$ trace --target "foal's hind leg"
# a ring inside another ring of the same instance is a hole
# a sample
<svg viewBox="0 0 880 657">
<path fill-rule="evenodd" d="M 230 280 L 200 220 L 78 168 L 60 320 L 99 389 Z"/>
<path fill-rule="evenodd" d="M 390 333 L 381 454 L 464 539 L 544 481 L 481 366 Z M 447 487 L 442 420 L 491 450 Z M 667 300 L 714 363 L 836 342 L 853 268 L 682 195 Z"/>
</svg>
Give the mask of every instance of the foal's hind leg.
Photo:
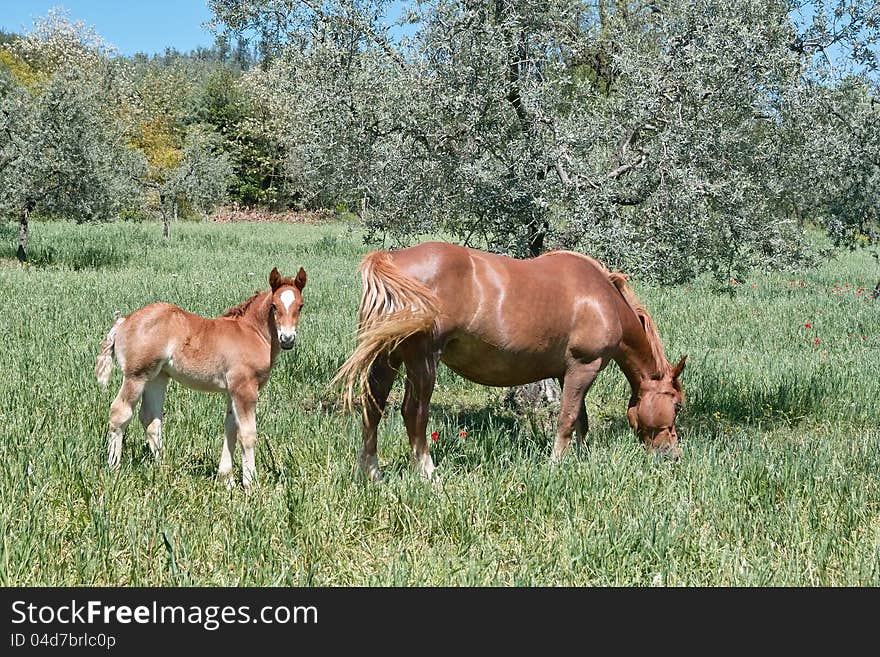
<svg viewBox="0 0 880 657">
<path fill-rule="evenodd" d="M 558 418 L 557 435 L 551 454 L 551 461 L 555 463 L 559 462 L 568 447 L 573 432 L 577 427 L 579 435 L 585 435 L 587 421 L 584 400 L 585 395 L 599 373 L 606 363 L 600 358 L 588 363 L 573 363 L 566 374 L 563 381 L 561 405 Z"/>
<path fill-rule="evenodd" d="M 165 374 L 160 374 L 155 378 L 148 382 L 144 388 L 139 415 L 139 419 L 145 430 L 148 443 L 155 460 L 160 460 L 162 456 L 162 445 L 161 428 L 163 417 L 163 406 L 166 388 L 169 380 Z"/>
<path fill-rule="evenodd" d="M 407 371 L 404 399 L 401 410 L 410 442 L 414 467 L 426 479 L 432 479 L 435 468 L 426 440 L 426 430 L 428 421 L 430 401 L 437 376 L 437 364 L 439 360 L 439 353 L 433 352 L 425 341 L 421 347 L 406 355 L 404 360 Z"/>
<path fill-rule="evenodd" d="M 218 479 L 229 488 L 234 487 L 233 470 L 233 459 L 237 438 L 238 440 L 238 424 L 233 407 L 231 396 L 228 400 L 224 426 L 225 428 L 225 435 L 221 453 L 218 471 Z"/>
<path fill-rule="evenodd" d="M 123 382 L 117 395 L 110 407 L 108 438 L 108 464 L 111 469 L 119 468 L 123 435 L 133 415 L 134 409 L 140 399 L 146 382 L 144 378 L 124 376 Z"/>
<path fill-rule="evenodd" d="M 365 395 L 364 403 L 362 433 L 363 445 L 359 458 L 359 466 L 362 473 L 372 482 L 379 482 L 382 478 L 377 455 L 377 439 L 378 425 L 380 421 L 392 386 L 396 377 L 398 362 L 392 363 L 387 356 L 379 356 L 372 365 L 369 374 L 369 394 Z"/>
</svg>

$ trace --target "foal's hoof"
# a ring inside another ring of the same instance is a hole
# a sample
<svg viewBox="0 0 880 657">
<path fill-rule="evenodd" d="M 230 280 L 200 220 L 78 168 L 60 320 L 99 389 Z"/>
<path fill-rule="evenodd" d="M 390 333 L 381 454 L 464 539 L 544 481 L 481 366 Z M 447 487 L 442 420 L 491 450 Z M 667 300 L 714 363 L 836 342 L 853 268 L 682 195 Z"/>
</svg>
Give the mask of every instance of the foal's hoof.
<svg viewBox="0 0 880 657">
<path fill-rule="evenodd" d="M 231 490 L 235 488 L 236 482 L 232 472 L 223 473 L 218 473 L 217 479 L 220 483 L 224 485 L 227 490 Z"/>
</svg>

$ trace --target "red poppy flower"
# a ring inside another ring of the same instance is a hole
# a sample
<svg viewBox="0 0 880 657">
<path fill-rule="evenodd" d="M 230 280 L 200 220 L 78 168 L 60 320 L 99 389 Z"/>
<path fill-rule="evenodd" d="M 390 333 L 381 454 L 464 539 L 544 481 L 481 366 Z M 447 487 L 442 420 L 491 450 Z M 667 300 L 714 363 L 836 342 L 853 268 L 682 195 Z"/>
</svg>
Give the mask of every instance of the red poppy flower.
<svg viewBox="0 0 880 657">
<path fill-rule="evenodd" d="M 465 430 L 461 430 L 459 433 L 459 434 L 461 438 L 465 438 L 467 437 L 467 433 Z"/>
<path fill-rule="evenodd" d="M 812 327 L 811 323 L 805 323 L 804 326 L 806 328 L 812 328 Z"/>
<path fill-rule="evenodd" d="M 436 431 L 435 431 L 431 433 L 431 439 L 434 441 L 438 441 L 439 437 L 439 433 Z"/>
<path fill-rule="evenodd" d="M 819 338 L 815 338 L 814 341 L 817 345 L 818 344 L 820 343 L 820 339 Z"/>
</svg>

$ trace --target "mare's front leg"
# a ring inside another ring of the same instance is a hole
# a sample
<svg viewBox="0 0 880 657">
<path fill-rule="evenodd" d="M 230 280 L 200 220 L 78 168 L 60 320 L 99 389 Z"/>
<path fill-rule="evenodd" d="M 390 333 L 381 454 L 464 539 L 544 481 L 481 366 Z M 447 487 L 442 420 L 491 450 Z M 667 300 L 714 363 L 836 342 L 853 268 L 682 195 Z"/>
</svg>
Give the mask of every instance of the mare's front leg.
<svg viewBox="0 0 880 657">
<path fill-rule="evenodd" d="M 586 410 L 585 401 L 582 400 L 577 419 L 574 425 L 574 432 L 576 437 L 578 450 L 581 448 L 586 441 L 589 429 L 589 424 Z M 560 378 L 558 381 L 560 388 L 560 396 L 564 385 L 564 379 Z"/>
<path fill-rule="evenodd" d="M 427 444 L 426 435 L 430 402 L 437 375 L 437 366 L 439 359 L 439 352 L 432 350 L 426 338 L 418 341 L 415 347 L 410 349 L 404 360 L 407 372 L 404 398 L 401 410 L 411 446 L 413 464 L 416 471 L 426 479 L 433 479 L 435 467 Z"/>
<path fill-rule="evenodd" d="M 227 406 L 224 425 L 225 433 L 218 470 L 218 479 L 229 488 L 234 487 L 233 468 L 233 460 L 236 443 L 238 439 L 238 423 L 233 406 L 231 395 L 227 401 Z"/>
<path fill-rule="evenodd" d="M 258 389 L 256 382 L 244 382 L 230 389 L 230 393 L 234 415 L 238 425 L 238 439 L 242 449 L 242 482 L 245 488 L 249 487 L 256 475 L 255 458 L 255 446 L 257 438 L 256 419 L 256 408 Z"/>
<path fill-rule="evenodd" d="M 587 363 L 575 362 L 571 364 L 563 379 L 562 388 L 562 395 L 557 427 L 557 436 L 551 454 L 552 463 L 558 463 L 568 448 L 573 431 L 577 427 L 580 441 L 585 434 L 587 425 L 587 420 L 584 397 L 598 374 L 608 362 L 600 358 Z"/>
</svg>

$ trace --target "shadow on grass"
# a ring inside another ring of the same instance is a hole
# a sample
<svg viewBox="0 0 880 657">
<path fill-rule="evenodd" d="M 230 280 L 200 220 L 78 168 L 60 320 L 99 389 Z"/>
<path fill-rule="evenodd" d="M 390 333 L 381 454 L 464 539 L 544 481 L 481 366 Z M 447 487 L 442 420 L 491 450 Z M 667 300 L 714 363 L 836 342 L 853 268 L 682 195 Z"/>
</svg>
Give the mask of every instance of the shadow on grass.
<svg viewBox="0 0 880 657">
<path fill-rule="evenodd" d="M 28 253 L 28 259 L 31 265 L 39 267 L 56 266 L 65 266 L 77 271 L 120 267 L 126 264 L 130 258 L 130 252 L 108 244 L 83 245 L 79 244 L 71 247 L 57 247 L 50 245 L 38 245 L 30 249 Z"/>
<path fill-rule="evenodd" d="M 838 394 L 826 375 L 816 374 L 808 377 L 786 379 L 765 387 L 752 386 L 746 387 L 731 385 L 705 385 L 686 402 L 688 420 L 697 423 L 721 419 L 738 424 L 770 426 L 788 426 L 800 423 L 811 416 L 817 418 L 821 416 L 829 398 Z"/>
</svg>

